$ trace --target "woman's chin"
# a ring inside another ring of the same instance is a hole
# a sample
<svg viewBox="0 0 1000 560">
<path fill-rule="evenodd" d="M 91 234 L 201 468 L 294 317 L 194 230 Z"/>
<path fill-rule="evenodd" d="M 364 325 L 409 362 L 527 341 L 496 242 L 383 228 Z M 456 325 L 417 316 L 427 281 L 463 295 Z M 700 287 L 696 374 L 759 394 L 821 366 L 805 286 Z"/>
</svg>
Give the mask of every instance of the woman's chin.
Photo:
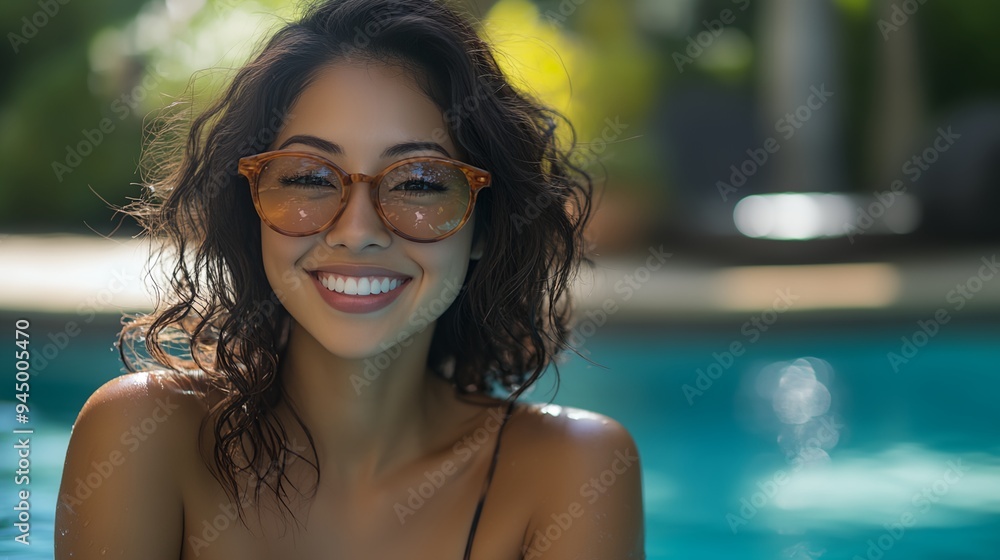
<svg viewBox="0 0 1000 560">
<path fill-rule="evenodd" d="M 410 346 L 411 340 L 407 343 L 408 337 L 413 337 L 412 333 L 401 332 L 397 334 L 385 333 L 367 333 L 358 329 L 345 331 L 347 335 L 343 338 L 331 337 L 329 333 L 316 337 L 317 342 L 330 354 L 342 360 L 370 362 L 377 369 L 385 369 L 392 361 L 401 355 L 405 347 Z"/>
</svg>

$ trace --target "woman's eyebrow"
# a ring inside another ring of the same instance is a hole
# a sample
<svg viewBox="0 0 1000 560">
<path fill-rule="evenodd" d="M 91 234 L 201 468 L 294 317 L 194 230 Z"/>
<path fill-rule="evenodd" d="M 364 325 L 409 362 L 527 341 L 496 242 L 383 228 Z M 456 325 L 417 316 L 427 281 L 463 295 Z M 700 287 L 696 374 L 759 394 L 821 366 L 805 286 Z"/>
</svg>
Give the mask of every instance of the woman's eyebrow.
<svg viewBox="0 0 1000 560">
<path fill-rule="evenodd" d="M 291 144 L 302 144 L 314 147 L 330 153 L 339 154 L 344 154 L 342 147 L 335 143 L 325 140 L 321 138 L 309 135 L 294 135 L 283 142 L 278 149 L 282 149 Z"/>
<path fill-rule="evenodd" d="M 442 146 L 435 142 L 415 141 L 396 144 L 386 149 L 380 156 L 384 158 L 400 156 L 409 152 L 430 150 L 439 152 L 447 157 L 452 158 L 451 154 Z M 344 150 L 341 146 L 333 142 L 311 135 L 296 135 L 287 139 L 280 145 L 278 149 L 282 149 L 291 144 L 302 144 L 314 147 L 329 153 L 338 154 L 343 154 Z"/>
<path fill-rule="evenodd" d="M 397 144 L 386 149 L 382 154 L 383 158 L 399 156 L 414 151 L 421 151 L 430 150 L 439 152 L 447 157 L 452 158 L 451 154 L 440 144 L 433 142 L 416 141 L 414 142 L 406 142 Z"/>
</svg>

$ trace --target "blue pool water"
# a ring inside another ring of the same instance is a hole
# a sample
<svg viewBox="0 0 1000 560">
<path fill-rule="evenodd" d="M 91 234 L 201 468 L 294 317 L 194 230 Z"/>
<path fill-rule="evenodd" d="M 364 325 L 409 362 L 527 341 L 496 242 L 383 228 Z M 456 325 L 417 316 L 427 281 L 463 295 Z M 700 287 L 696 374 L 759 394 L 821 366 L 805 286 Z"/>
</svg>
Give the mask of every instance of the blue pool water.
<svg viewBox="0 0 1000 560">
<path fill-rule="evenodd" d="M 607 367 L 597 367 L 576 356 L 560 367 L 562 382 L 555 403 L 597 411 L 621 421 L 635 436 L 642 461 L 648 558 L 739 559 L 920 560 L 1000 559 L 1000 408 L 995 403 L 1000 391 L 1000 323 L 966 316 L 950 322 L 895 371 L 886 354 L 901 351 L 901 336 L 912 336 L 917 320 L 808 323 L 790 317 L 753 341 L 740 332 L 740 322 L 680 328 L 675 326 L 605 327 L 583 343 L 587 358 Z M 54 504 L 70 426 L 85 399 L 97 386 L 121 372 L 112 343 L 118 319 L 108 317 L 89 325 L 32 379 L 31 546 L 15 543 L 13 476 L 4 476 L 0 554 L 24 558 L 51 558 Z M 8 392 L 0 410 L 9 473 L 15 471 L 13 405 Z M 64 327 L 66 317 L 33 317 L 35 341 Z M 533 391 L 529 400 L 549 401 L 551 380 Z M 724 355 L 736 341 L 742 343 L 740 356 Z"/>
</svg>

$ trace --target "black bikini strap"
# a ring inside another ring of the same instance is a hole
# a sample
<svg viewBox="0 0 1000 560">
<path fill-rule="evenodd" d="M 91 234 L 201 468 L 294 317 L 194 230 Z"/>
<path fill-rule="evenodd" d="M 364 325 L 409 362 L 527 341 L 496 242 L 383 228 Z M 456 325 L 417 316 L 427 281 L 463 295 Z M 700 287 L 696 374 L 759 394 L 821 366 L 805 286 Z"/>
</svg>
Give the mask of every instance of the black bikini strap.
<svg viewBox="0 0 1000 560">
<path fill-rule="evenodd" d="M 474 537 L 485 501 L 486 495 L 494 473 L 497 462 L 500 445 L 500 440 L 503 434 L 503 430 L 512 413 L 516 401 L 512 401 L 507 408 L 505 416 L 498 431 L 497 440 L 487 477 L 484 483 L 480 498 L 474 515 L 471 528 L 464 555 L 464 560 L 469 560 L 471 552 Z"/>
</svg>

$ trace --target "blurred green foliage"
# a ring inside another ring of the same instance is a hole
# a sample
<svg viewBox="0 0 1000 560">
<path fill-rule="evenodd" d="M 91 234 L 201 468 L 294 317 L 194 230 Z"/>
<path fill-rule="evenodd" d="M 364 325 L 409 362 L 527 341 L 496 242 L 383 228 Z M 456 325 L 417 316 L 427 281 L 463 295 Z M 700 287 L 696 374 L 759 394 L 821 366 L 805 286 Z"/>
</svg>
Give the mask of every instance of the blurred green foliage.
<svg viewBox="0 0 1000 560">
<path fill-rule="evenodd" d="M 106 196 L 119 200 L 129 190 L 128 184 L 139 150 L 139 125 L 133 120 L 121 123 L 115 133 L 106 135 L 101 145 L 60 183 L 52 172 L 52 161 L 65 159 L 67 145 L 80 143 L 82 130 L 96 127 L 104 114 L 110 115 L 110 98 L 91 93 L 88 47 L 93 36 L 103 27 L 122 24 L 135 16 L 142 4 L 133 0 L 75 0 L 63 5 L 55 2 L 60 11 L 49 18 L 36 2 L 5 2 L 0 5 L 0 28 L 6 37 L 0 55 L 4 78 L 0 83 L 0 217 L 5 229 L 82 230 L 84 220 L 107 220 L 109 213 L 101 211 L 103 204 L 88 188 L 89 184 Z M 26 43 L 11 37 L 11 33 L 27 39 Z M 48 22 L 37 28 L 33 20 Z"/>
<path fill-rule="evenodd" d="M 135 233 L 134 225 L 114 214 L 107 204 L 122 205 L 140 194 L 138 169 L 143 127 L 158 110 L 183 93 L 190 77 L 201 67 L 238 65 L 265 34 L 292 13 L 289 2 L 278 0 L 237 1 L 227 0 L 173 0 L 172 11 L 189 6 L 200 9 L 176 18 L 161 0 L 38 0 L 0 3 L 0 28 L 6 36 L 0 55 L 4 79 L 0 81 L 0 225 L 4 231 L 96 231 L 106 235 L 123 223 L 118 233 Z M 641 189 L 670 198 L 661 149 L 649 137 L 651 116 L 670 89 L 683 80 L 711 80 L 754 91 L 753 6 L 733 27 L 742 32 L 711 56 L 702 57 L 689 73 L 678 74 L 670 53 L 684 49 L 686 36 L 700 30 L 698 22 L 733 4 L 731 0 L 682 1 L 648 0 L 477 0 L 469 10 L 482 14 L 491 38 L 497 39 L 503 65 L 537 95 L 570 117 L 583 144 L 601 139 L 611 119 L 629 125 L 599 157 L 622 190 Z M 925 3 L 917 14 L 921 66 L 929 112 L 937 113 L 974 96 L 996 96 L 1000 89 L 1000 42 L 993 30 L 1000 17 L 1000 3 L 965 1 Z M 848 78 L 846 131 L 849 174 L 858 175 L 863 165 L 863 143 L 853 141 L 865 133 L 867 120 L 871 118 L 872 50 L 880 40 L 873 0 L 836 0 L 843 15 L 841 63 Z M 664 31 L 651 26 L 644 14 L 686 7 L 692 12 L 687 28 Z M 197 94 L 208 96 L 226 74 L 210 72 Z"/>
</svg>

